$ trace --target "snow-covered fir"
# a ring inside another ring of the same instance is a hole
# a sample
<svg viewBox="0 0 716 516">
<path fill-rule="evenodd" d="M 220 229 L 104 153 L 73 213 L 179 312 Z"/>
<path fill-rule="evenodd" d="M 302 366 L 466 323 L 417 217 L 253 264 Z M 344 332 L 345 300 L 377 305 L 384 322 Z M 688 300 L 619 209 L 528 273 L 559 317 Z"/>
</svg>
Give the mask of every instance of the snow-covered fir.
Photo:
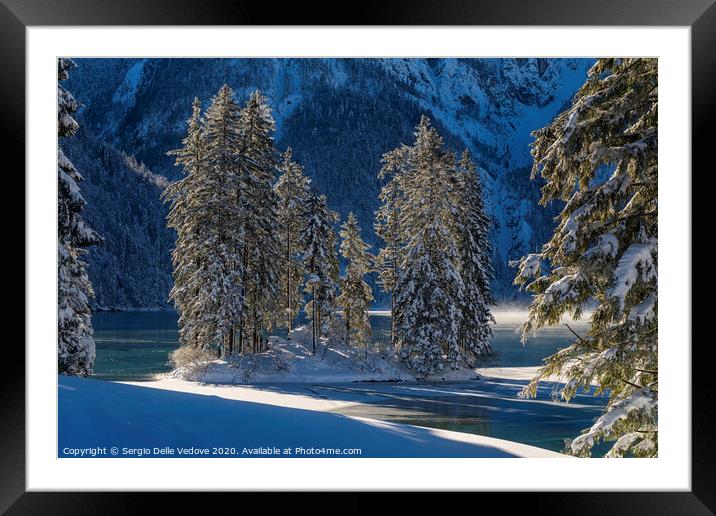
<svg viewBox="0 0 716 516">
<path fill-rule="evenodd" d="M 82 258 L 88 246 L 101 243 L 102 239 L 83 219 L 82 214 L 85 202 L 78 185 L 83 179 L 79 172 L 65 155 L 60 143 L 57 156 L 58 208 L 58 368 L 59 374 L 87 376 L 91 373 L 95 357 L 95 344 L 93 338 L 89 300 L 93 293 L 87 274 L 87 265 Z M 58 61 L 58 98 L 57 102 L 58 138 L 72 137 L 79 127 L 73 116 L 79 106 L 74 98 L 63 86 L 61 82 L 67 80 L 69 71 L 77 67 L 74 61 L 62 57 Z"/>
<path fill-rule="evenodd" d="M 290 147 L 284 152 L 278 169 L 280 174 L 274 189 L 278 197 L 278 215 L 281 251 L 280 262 L 280 276 L 281 280 L 280 293 L 280 305 L 283 311 L 279 316 L 279 325 L 286 327 L 290 333 L 294 321 L 300 310 L 302 302 L 302 284 L 304 273 L 303 251 L 300 238 L 307 225 L 306 205 L 310 197 L 310 180 L 303 172 L 303 168 L 293 160 L 292 151 Z"/>
<path fill-rule="evenodd" d="M 274 189 L 276 162 L 276 151 L 273 143 L 274 121 L 266 99 L 260 92 L 254 90 L 240 113 L 241 136 L 238 143 L 237 156 L 242 170 L 237 200 L 241 206 L 241 230 L 243 237 L 241 291 L 243 303 L 237 334 L 239 351 L 250 349 L 255 352 L 262 350 L 266 344 L 265 332 L 273 327 L 279 298 L 279 278 L 282 272 L 280 267 L 281 245 L 279 234 L 278 197 Z M 233 352 L 233 341 L 229 349 Z"/>
<path fill-rule="evenodd" d="M 460 308 L 461 316 L 458 336 L 460 356 L 452 361 L 473 367 L 478 357 L 489 352 L 488 338 L 492 336 L 490 324 L 495 322 L 490 307 L 495 304 L 490 285 L 493 277 L 493 269 L 491 261 L 492 248 L 489 236 L 491 228 L 491 222 L 486 213 L 484 201 L 484 188 L 468 150 L 464 150 L 459 163 L 456 184 L 458 214 L 455 218 L 459 261 L 459 271 L 464 287 Z"/>
<path fill-rule="evenodd" d="M 458 163 L 455 155 L 445 149 L 444 142 L 427 117 L 423 117 L 415 130 L 415 142 L 410 146 L 402 146 L 384 156 L 383 175 L 391 174 L 382 194 L 383 206 L 377 213 L 376 228 L 385 240 L 387 252 L 379 254 L 382 284 L 393 293 L 394 345 L 409 366 L 420 373 L 427 374 L 440 370 L 448 363 L 452 369 L 473 365 L 478 357 L 488 352 L 489 324 L 492 320 L 489 305 L 492 301 L 489 283 L 492 272 L 488 237 L 489 221 L 486 216 L 476 169 L 467 152 Z"/>
<path fill-rule="evenodd" d="M 188 123 L 188 131 L 183 148 L 173 152 L 177 157 L 177 164 L 182 166 L 186 176 L 169 187 L 165 196 L 173 204 L 167 221 L 178 233 L 177 245 L 174 252 L 175 282 L 171 295 L 180 316 L 180 340 L 183 345 L 194 347 L 214 346 L 221 352 L 233 345 L 233 331 L 243 316 L 244 294 L 240 280 L 244 274 L 245 265 L 242 253 L 245 242 L 241 224 L 242 206 L 238 195 L 242 178 L 241 164 L 237 158 L 237 148 L 242 135 L 240 123 L 241 111 L 229 87 L 225 84 L 215 96 L 201 121 L 197 101 L 194 102 L 194 112 Z"/>
<path fill-rule="evenodd" d="M 656 456 L 658 448 L 658 316 L 657 265 L 658 245 L 657 156 L 658 146 L 657 99 L 658 71 L 656 59 L 600 59 L 589 72 L 589 77 L 568 108 L 547 126 L 535 132 L 533 178 L 544 178 L 541 203 L 546 204 L 558 199 L 565 202 L 555 233 L 539 252 L 521 258 L 516 282 L 535 294 L 523 332 L 524 337 L 540 327 L 557 324 L 564 313 L 579 317 L 586 308 L 592 307 L 587 334 L 576 334 L 573 344 L 548 358 L 545 366 L 523 393 L 534 396 L 540 378 L 559 373 L 567 382 L 560 392 L 567 401 L 580 389 L 595 383 L 600 392 L 608 393 L 609 401 L 606 411 L 590 428 L 571 442 L 572 453 L 585 456 L 600 439 L 614 442 L 608 456 Z"/>
<path fill-rule="evenodd" d="M 378 174 L 379 179 L 385 182 L 379 195 L 381 205 L 375 213 L 374 230 L 382 244 L 374 260 L 374 267 L 378 274 L 378 285 L 382 291 L 390 296 L 391 304 L 391 313 L 395 313 L 395 291 L 399 268 L 404 256 L 402 244 L 405 236 L 401 236 L 400 214 L 403 198 L 401 183 L 406 176 L 404 168 L 408 165 L 407 155 L 409 148 L 404 145 L 384 155 L 382 161 L 383 165 Z M 395 324 L 395 318 L 391 318 L 391 337 L 390 341 L 393 349 L 397 349 L 397 334 Z"/>
<path fill-rule="evenodd" d="M 336 294 L 338 283 L 339 266 L 337 252 L 337 238 L 334 227 L 338 219 L 338 214 L 328 209 L 327 202 L 325 196 L 312 193 L 306 208 L 307 224 L 300 237 L 300 245 L 303 250 L 303 260 L 306 273 L 305 284 L 305 291 L 307 299 L 304 310 L 306 316 L 310 321 L 312 336 L 311 349 L 315 355 L 317 340 L 329 338 L 337 306 L 336 301 Z"/>
<path fill-rule="evenodd" d="M 373 296 L 371 288 L 365 281 L 365 277 L 371 270 L 372 256 L 368 251 L 369 247 L 363 240 L 361 236 L 361 229 L 352 211 L 348 216 L 346 221 L 341 227 L 340 236 L 342 240 L 340 246 L 340 253 L 347 262 L 345 273 L 339 280 L 340 293 L 336 301 L 341 313 L 345 329 L 345 341 L 347 345 L 366 349 L 366 357 L 368 354 L 368 340 L 371 334 L 371 329 L 368 317 L 368 312 Z"/>
</svg>

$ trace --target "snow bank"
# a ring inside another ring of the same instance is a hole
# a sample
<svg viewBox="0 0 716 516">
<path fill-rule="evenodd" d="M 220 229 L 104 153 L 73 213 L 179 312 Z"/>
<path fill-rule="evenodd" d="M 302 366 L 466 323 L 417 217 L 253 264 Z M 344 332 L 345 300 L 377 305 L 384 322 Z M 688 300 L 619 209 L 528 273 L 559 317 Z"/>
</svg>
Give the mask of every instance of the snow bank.
<svg viewBox="0 0 716 516">
<path fill-rule="evenodd" d="M 327 346 L 323 343 L 318 344 L 315 356 L 311 350 L 310 330 L 306 327 L 300 327 L 292 332 L 290 340 L 274 337 L 270 338 L 268 351 L 260 354 L 235 355 L 222 360 L 214 360 L 198 364 L 190 364 L 176 369 L 161 378 L 195 381 L 216 384 L 291 383 L 311 382 L 320 383 L 375 381 L 416 381 L 416 376 L 400 362 L 390 350 L 369 347 L 369 349 L 348 347 L 339 342 L 332 342 Z M 429 380 L 460 381 L 475 379 L 479 376 L 471 369 L 448 370 L 422 379 Z"/>
<path fill-rule="evenodd" d="M 293 406 L 286 406 L 290 394 L 262 393 L 263 402 L 218 397 L 202 386 L 193 383 L 193 393 L 72 377 L 59 376 L 59 405 L 58 456 L 63 457 L 78 457 L 81 450 L 95 450 L 82 456 L 113 457 L 216 457 L 215 449 L 221 449 L 224 457 L 406 457 L 567 457 L 559 453 L 495 438 L 352 417 L 302 408 L 305 401 L 294 395 Z M 225 392 L 250 388 L 224 387 Z"/>
</svg>

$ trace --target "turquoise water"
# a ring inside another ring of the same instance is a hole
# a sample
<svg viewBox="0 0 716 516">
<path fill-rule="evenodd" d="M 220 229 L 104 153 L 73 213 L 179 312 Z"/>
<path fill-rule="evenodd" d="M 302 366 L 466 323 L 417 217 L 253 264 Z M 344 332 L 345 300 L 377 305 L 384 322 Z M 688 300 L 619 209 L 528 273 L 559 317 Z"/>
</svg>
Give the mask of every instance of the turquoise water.
<svg viewBox="0 0 716 516">
<path fill-rule="evenodd" d="M 173 312 L 95 312 L 92 317 L 97 353 L 93 376 L 99 379 L 140 381 L 153 379 L 155 374 L 169 371 L 168 354 L 178 347 L 177 313 Z M 519 317 L 498 318 L 498 323 L 493 329 L 494 336 L 491 343 L 493 353 L 480 365 L 509 367 L 541 365 L 542 359 L 568 344 L 573 336 L 566 327 L 542 330 L 523 346 L 516 331 L 520 322 Z M 374 345 L 389 345 L 390 316 L 370 315 Z"/>
<path fill-rule="evenodd" d="M 104 380 L 129 380 L 133 381 L 150 380 L 158 373 L 170 371 L 168 354 L 179 347 L 178 340 L 177 314 L 173 312 L 93 312 L 92 317 L 96 347 L 96 358 L 94 368 L 94 377 Z"/>
<path fill-rule="evenodd" d="M 376 392 L 371 403 L 362 402 L 339 410 L 343 414 L 496 437 L 559 451 L 564 449 L 566 439 L 573 438 L 593 423 L 606 402 L 605 398 L 582 394 L 572 403 L 558 406 L 550 405 L 549 410 L 538 410 L 540 406 L 518 400 L 517 394 L 527 381 L 496 380 L 497 387 L 480 396 L 461 395 L 472 392 L 479 394 L 479 383 L 464 383 L 453 386 L 464 392 L 460 395 L 454 394 L 422 396 L 417 393 L 389 396 Z M 93 376 L 99 379 L 140 381 L 153 379 L 157 373 L 170 371 L 167 355 L 178 347 L 177 316 L 174 312 L 99 312 L 93 314 L 97 355 Z M 492 355 L 486 358 L 482 366 L 504 367 L 539 366 L 543 359 L 569 343 L 573 336 L 567 327 L 542 330 L 523 346 L 516 331 L 521 321 L 521 316 L 498 317 L 499 323 L 493 328 Z M 294 388 L 308 390 L 303 395 L 320 394 L 330 398 L 340 392 L 371 394 L 372 385 L 363 383 L 350 385 L 302 385 Z M 389 345 L 390 317 L 373 315 L 370 319 L 373 330 L 374 345 Z M 539 389 L 538 401 L 550 401 L 553 387 L 548 383 Z M 608 447 L 602 444 L 593 449 L 593 456 L 603 456 Z M 585 329 L 583 324 L 572 327 L 580 333 Z M 273 388 L 284 390 L 290 387 L 281 385 Z M 256 387 L 271 389 L 271 385 Z"/>
</svg>

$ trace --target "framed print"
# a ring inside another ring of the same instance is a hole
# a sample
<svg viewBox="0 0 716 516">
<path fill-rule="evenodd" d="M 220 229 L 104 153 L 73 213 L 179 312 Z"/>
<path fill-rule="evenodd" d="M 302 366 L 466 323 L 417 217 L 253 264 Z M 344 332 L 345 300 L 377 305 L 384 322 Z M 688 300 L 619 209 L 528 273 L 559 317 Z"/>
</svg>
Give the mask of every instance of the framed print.
<svg viewBox="0 0 716 516">
<path fill-rule="evenodd" d="M 360 9 L 349 22 L 238 2 L 102 3 L 2 1 L 4 125 L 10 153 L 25 146 L 26 240 L 26 350 L 8 346 L 10 372 L 3 387 L 2 506 L 9 514 L 125 512 L 142 503 L 139 491 L 409 491 L 522 492 L 520 501 L 549 513 L 708 514 L 715 509 L 712 428 L 705 346 L 692 345 L 692 169 L 705 161 L 713 103 L 716 8 L 711 1 L 590 3 L 572 2 L 436 4 L 389 2 Z"/>
</svg>

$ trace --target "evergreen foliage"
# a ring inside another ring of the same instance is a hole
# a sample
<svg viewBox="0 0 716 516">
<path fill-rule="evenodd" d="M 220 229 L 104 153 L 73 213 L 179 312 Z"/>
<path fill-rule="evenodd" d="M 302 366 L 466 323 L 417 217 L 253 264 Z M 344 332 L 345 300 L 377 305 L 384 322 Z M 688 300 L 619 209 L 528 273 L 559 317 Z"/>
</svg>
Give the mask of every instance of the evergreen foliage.
<svg viewBox="0 0 716 516">
<path fill-rule="evenodd" d="M 280 306 L 282 310 L 277 316 L 280 325 L 284 325 L 290 333 L 294 321 L 300 309 L 302 300 L 301 289 L 304 272 L 302 257 L 303 251 L 300 245 L 300 236 L 307 224 L 306 205 L 310 196 L 310 179 L 304 175 L 302 167 L 292 159 L 292 152 L 290 146 L 285 152 L 279 167 L 280 176 L 274 188 L 278 198 L 278 220 L 280 235 L 281 254 L 280 259 L 281 280 L 280 293 Z"/>
<path fill-rule="evenodd" d="M 82 259 L 87 247 L 101 243 L 103 239 L 86 224 L 82 216 L 85 201 L 80 192 L 79 185 L 83 178 L 58 145 L 57 163 L 58 185 L 58 373 L 67 375 L 86 376 L 91 374 L 95 356 L 95 345 L 93 337 L 89 299 L 93 294 L 92 287 L 87 276 L 87 265 Z M 58 138 L 66 138 L 74 135 L 79 126 L 72 116 L 78 110 L 78 103 L 62 85 L 58 83 Z M 58 81 L 67 80 L 69 71 L 77 65 L 70 59 L 60 58 L 58 62 Z"/>
<path fill-rule="evenodd" d="M 428 114 L 449 148 L 459 151 L 468 146 L 481 171 L 492 228 L 494 279 L 490 288 L 500 302 L 525 301 L 530 297 L 513 286 L 514 272 L 506 263 L 533 251 L 550 237 L 560 205 L 541 210 L 537 205 L 540 183 L 530 181 L 524 167 L 531 164 L 528 145 L 529 130 L 557 115 L 581 85 L 594 59 L 330 59 L 81 58 L 65 85 L 84 105 L 76 117 L 83 132 L 99 144 L 86 147 L 76 136 L 63 142 L 64 152 L 83 174 L 82 193 L 88 203 L 83 216 L 105 239 L 107 245 L 91 247 L 85 258 L 95 294 L 89 305 L 111 309 L 141 308 L 150 309 L 165 308 L 173 281 L 170 249 L 174 247 L 174 231 L 164 226 L 168 206 L 162 205 L 158 192 L 133 179 L 120 180 L 130 170 L 109 154 L 133 156 L 155 174 L 174 182 L 183 175 L 166 151 L 178 147 L 186 128 L 184 122 L 191 114 L 191 101 L 196 95 L 206 108 L 223 82 L 232 86 L 242 104 L 256 87 L 268 97 L 276 123 L 276 148 L 283 150 L 290 145 L 316 190 L 326 195 L 331 208 L 343 217 L 353 210 L 367 243 L 380 248 L 372 226 L 382 184 L 376 175 L 382 155 L 403 142 L 408 143 L 422 112 Z M 391 296 L 375 288 L 376 309 L 389 309 Z M 97 146 L 107 147 L 101 158 Z M 377 274 L 368 277 L 372 286 Z"/>
<path fill-rule="evenodd" d="M 279 261 L 281 256 L 278 226 L 278 198 L 273 188 L 276 166 L 276 153 L 273 142 L 274 121 L 265 97 L 255 90 L 242 110 L 240 119 L 241 135 L 238 146 L 237 156 L 240 166 L 240 187 L 237 202 L 241 207 L 241 219 L 244 247 L 242 251 L 243 273 L 241 280 L 244 303 L 239 330 L 239 346 L 242 351 L 248 343 L 253 351 L 261 351 L 265 345 L 266 339 L 265 330 L 271 329 L 279 292 L 278 279 L 280 275 Z"/>
<path fill-rule="evenodd" d="M 345 341 L 348 346 L 365 346 L 367 354 L 368 342 L 371 332 L 368 315 L 369 304 L 373 299 L 372 290 L 365 280 L 365 276 L 371 271 L 371 263 L 373 258 L 368 251 L 369 247 L 363 240 L 361 236 L 361 230 L 353 213 L 349 213 L 346 221 L 341 227 L 340 235 L 342 240 L 340 247 L 341 254 L 347 263 L 344 276 L 340 280 L 340 294 L 337 299 L 337 304 L 341 308 L 345 326 Z"/>
<path fill-rule="evenodd" d="M 199 348 L 198 337 L 192 330 L 194 318 L 201 307 L 191 301 L 199 292 L 201 286 L 197 284 L 198 270 L 200 266 L 200 237 L 202 229 L 198 220 L 198 216 L 204 216 L 203 210 L 192 211 L 191 202 L 200 189 L 206 147 L 204 135 L 204 122 L 201 115 L 200 99 L 194 98 L 192 115 L 187 122 L 187 136 L 182 140 L 183 148 L 169 152 L 176 157 L 176 164 L 182 166 L 185 177 L 167 186 L 162 195 L 165 200 L 171 202 L 171 207 L 167 217 L 167 224 L 177 232 L 176 246 L 172 254 L 174 285 L 169 294 L 179 314 L 179 340 L 182 345 Z M 192 202 L 198 203 L 198 199 Z"/>
<path fill-rule="evenodd" d="M 328 339 L 334 312 L 336 308 L 336 291 L 338 282 L 339 266 L 337 254 L 337 238 L 334 228 L 339 216 L 328 208 L 325 196 L 313 193 L 310 198 L 306 210 L 308 218 L 307 224 L 300 237 L 300 245 L 303 250 L 303 264 L 307 273 L 305 291 L 308 297 L 304 310 L 307 317 L 311 323 L 312 331 L 312 350 L 315 354 L 317 339 Z"/>
<path fill-rule="evenodd" d="M 87 273 L 95 296 L 89 299 L 90 309 L 111 309 L 128 310 L 139 309 L 162 310 L 170 307 L 168 296 L 173 284 L 171 254 L 175 244 L 175 232 L 165 226 L 168 207 L 161 202 L 160 195 L 169 182 L 163 177 L 153 173 L 131 156 L 123 154 L 110 145 L 97 139 L 90 129 L 82 123 L 73 137 L 63 139 L 62 147 L 66 157 L 83 173 L 82 194 L 87 202 L 82 212 L 84 220 L 103 237 L 103 244 L 90 247 L 82 260 L 88 263 Z"/>
<path fill-rule="evenodd" d="M 489 285 L 492 273 L 490 263 L 489 220 L 485 214 L 481 188 L 475 167 L 467 152 L 458 164 L 454 155 L 446 150 L 442 139 L 424 115 L 415 131 L 415 142 L 410 146 L 403 145 L 384 155 L 380 177 L 388 180 L 381 193 L 382 206 L 376 213 L 376 231 L 386 244 L 378 255 L 377 266 L 383 288 L 392 293 L 394 346 L 408 366 L 420 374 L 428 374 L 441 370 L 447 362 L 452 368 L 473 367 L 478 357 L 489 352 L 487 340 L 491 334 L 489 323 L 493 322 L 489 306 L 492 301 Z"/>
<path fill-rule="evenodd" d="M 182 148 L 171 153 L 177 156 L 176 163 L 184 168 L 185 177 L 168 187 L 164 197 L 173 204 L 167 221 L 177 232 L 177 244 L 173 256 L 175 268 L 175 284 L 170 295 L 180 314 L 180 343 L 204 349 L 216 347 L 221 354 L 232 346 L 234 329 L 243 317 L 245 293 L 241 280 L 246 276 L 243 255 L 245 240 L 243 221 L 244 210 L 240 202 L 242 186 L 242 167 L 237 152 L 242 134 L 240 109 L 233 97 L 233 91 L 225 84 L 214 97 L 202 120 L 196 99 L 193 113 L 188 122 L 188 132 Z"/>
<path fill-rule="evenodd" d="M 203 350 L 214 349 L 227 354 L 264 351 L 268 343 L 268 333 L 278 323 L 290 327 L 300 307 L 304 268 L 309 267 L 309 292 L 312 300 L 307 309 L 316 322 L 316 336 L 327 337 L 332 318 L 338 267 L 334 229 L 336 215 L 328 209 L 324 196 L 309 197 L 309 181 L 287 151 L 278 167 L 273 139 L 275 124 L 266 98 L 255 90 L 242 108 L 238 105 L 230 88 L 225 85 L 220 89 L 203 115 L 198 99 L 194 99 L 192 115 L 187 122 L 187 133 L 182 148 L 171 152 L 185 176 L 166 187 L 163 196 L 171 205 L 167 224 L 176 230 L 177 238 L 173 258 L 175 283 L 170 295 L 180 314 L 180 340 L 182 345 Z M 277 169 L 282 175 L 275 180 Z"/>
<path fill-rule="evenodd" d="M 468 151 L 465 149 L 458 165 L 456 188 L 459 200 L 457 204 L 458 212 L 455 220 L 458 237 L 457 242 L 461 276 L 464 286 L 460 309 L 462 315 L 458 337 L 460 352 L 465 363 L 470 366 L 474 365 L 480 356 L 490 352 L 488 341 L 492 334 L 489 324 L 495 322 L 489 307 L 495 303 L 490 290 L 490 282 L 493 276 L 491 261 L 492 246 L 489 238 L 490 221 L 486 214 L 484 203 L 484 192 L 475 166 Z"/>
<path fill-rule="evenodd" d="M 535 294 L 523 332 L 523 338 L 540 327 L 558 324 L 564 314 L 579 318 L 585 309 L 594 306 L 587 335 L 576 335 L 572 344 L 549 358 L 537 377 L 525 388 L 523 395 L 535 395 L 539 380 L 556 373 L 568 381 L 561 391 L 562 398 L 570 400 L 579 389 L 588 389 L 595 382 L 597 393 L 606 393 L 610 398 L 605 412 L 592 426 L 571 443 L 570 451 L 584 457 L 598 440 L 615 441 L 607 456 L 656 456 L 658 450 L 657 245 L 658 229 L 657 106 L 658 67 L 656 59 L 623 59 L 600 59 L 589 72 L 588 80 L 577 93 L 571 106 L 544 128 L 534 132 L 532 177 L 541 176 L 546 182 L 542 190 L 542 205 L 558 199 L 566 202 L 554 234 L 540 252 L 521 258 L 516 281 Z"/>
<path fill-rule="evenodd" d="M 403 249 L 404 237 L 401 233 L 400 218 L 400 212 L 403 199 L 403 188 L 400 182 L 405 176 L 403 168 L 408 164 L 407 155 L 410 149 L 406 146 L 402 146 L 383 155 L 382 161 L 383 165 L 378 175 L 379 179 L 385 181 L 379 196 L 381 204 L 375 214 L 374 230 L 376 234 L 384 243 L 376 256 L 374 266 L 378 274 L 378 284 L 384 292 L 390 294 L 391 302 L 391 313 L 395 313 L 395 297 L 394 293 L 400 264 L 403 259 Z M 391 317 L 391 347 L 397 351 L 397 336 L 394 317 Z"/>
</svg>

